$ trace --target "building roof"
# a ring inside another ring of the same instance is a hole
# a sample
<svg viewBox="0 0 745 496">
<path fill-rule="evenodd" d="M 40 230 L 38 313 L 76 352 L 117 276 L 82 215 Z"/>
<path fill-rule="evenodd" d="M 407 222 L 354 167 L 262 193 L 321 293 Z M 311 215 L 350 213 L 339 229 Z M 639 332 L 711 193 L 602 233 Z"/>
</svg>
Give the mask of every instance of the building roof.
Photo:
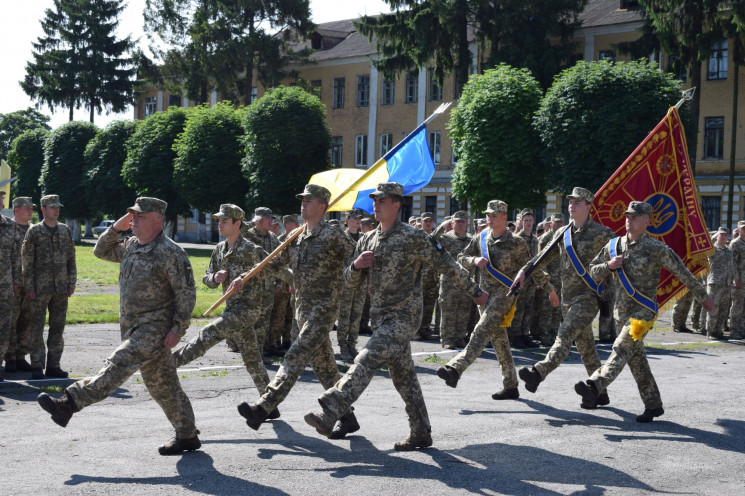
<svg viewBox="0 0 745 496">
<path fill-rule="evenodd" d="M 637 2 L 625 2 L 621 0 L 590 0 L 580 15 L 582 23 L 582 27 L 594 27 L 623 24 L 637 22 L 644 20 L 644 10 L 638 6 L 634 6 L 630 8 L 621 8 L 621 4 Z"/>
</svg>

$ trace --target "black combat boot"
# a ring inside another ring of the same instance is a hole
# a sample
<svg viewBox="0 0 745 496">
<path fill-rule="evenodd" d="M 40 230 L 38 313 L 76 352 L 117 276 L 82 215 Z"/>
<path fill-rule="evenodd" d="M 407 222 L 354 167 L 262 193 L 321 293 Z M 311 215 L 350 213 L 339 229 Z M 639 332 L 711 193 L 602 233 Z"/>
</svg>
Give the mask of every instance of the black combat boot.
<svg viewBox="0 0 745 496">
<path fill-rule="evenodd" d="M 246 402 L 243 402 L 238 405 L 238 410 L 241 416 L 246 417 L 246 424 L 254 430 L 258 430 L 262 423 L 268 418 L 269 414 L 259 405 L 251 405 Z"/>
<path fill-rule="evenodd" d="M 175 437 L 165 444 L 159 447 L 158 450 L 160 455 L 172 455 L 179 454 L 186 451 L 193 451 L 199 449 L 201 446 L 201 442 L 196 434 L 194 437 L 186 439 L 179 439 Z"/>
<path fill-rule="evenodd" d="M 431 435 L 428 431 L 427 433 L 414 434 L 410 434 L 401 441 L 394 444 L 394 449 L 398 451 L 412 451 L 418 448 L 426 448 L 431 446 L 433 442 Z"/>
<path fill-rule="evenodd" d="M 442 367 L 438 368 L 437 373 L 438 377 L 444 380 L 447 385 L 455 389 L 459 380 L 460 375 L 458 371 L 452 367 L 447 365 Z"/>
<path fill-rule="evenodd" d="M 358 431 L 360 426 L 353 412 L 349 412 L 349 413 L 341 417 L 336 423 L 329 438 L 332 439 L 342 439 L 348 434 Z"/>
<path fill-rule="evenodd" d="M 62 427 L 66 427 L 74 413 L 79 411 L 71 396 L 66 392 L 62 398 L 56 398 L 51 396 L 46 393 L 42 393 L 36 398 L 41 407 L 52 416 L 52 420 Z"/>
<path fill-rule="evenodd" d="M 525 382 L 525 389 L 530 392 L 535 393 L 542 379 L 539 372 L 533 367 L 522 367 L 518 372 L 519 377 Z"/>
</svg>

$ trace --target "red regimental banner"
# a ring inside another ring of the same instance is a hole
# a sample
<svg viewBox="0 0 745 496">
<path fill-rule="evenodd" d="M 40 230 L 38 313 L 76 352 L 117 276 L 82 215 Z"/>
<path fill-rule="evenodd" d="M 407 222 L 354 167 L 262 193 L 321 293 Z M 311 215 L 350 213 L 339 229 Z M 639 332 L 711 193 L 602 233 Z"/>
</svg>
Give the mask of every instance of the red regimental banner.
<svg viewBox="0 0 745 496">
<path fill-rule="evenodd" d="M 714 251 L 706 224 L 701 211 L 697 190 L 691 170 L 684 131 L 677 109 L 673 106 L 663 119 L 597 192 L 591 213 L 596 220 L 610 228 L 618 235 L 625 234 L 625 211 L 630 201 L 646 201 L 653 207 L 648 234 L 670 246 L 682 259 L 691 272 L 697 274 L 708 268 L 706 257 Z M 663 269 L 657 295 L 660 308 L 684 288 L 679 280 Z"/>
</svg>

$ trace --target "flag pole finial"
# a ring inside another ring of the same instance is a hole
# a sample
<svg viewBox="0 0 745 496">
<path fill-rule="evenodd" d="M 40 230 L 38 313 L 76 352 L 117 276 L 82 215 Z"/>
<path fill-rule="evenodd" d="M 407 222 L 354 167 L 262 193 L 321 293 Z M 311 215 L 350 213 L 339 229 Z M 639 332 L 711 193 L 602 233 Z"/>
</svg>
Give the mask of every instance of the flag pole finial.
<svg viewBox="0 0 745 496">
<path fill-rule="evenodd" d="M 675 107 L 679 109 L 685 102 L 692 100 L 696 90 L 696 87 L 693 87 L 683 91 L 681 95 L 681 99 L 676 103 Z"/>
</svg>

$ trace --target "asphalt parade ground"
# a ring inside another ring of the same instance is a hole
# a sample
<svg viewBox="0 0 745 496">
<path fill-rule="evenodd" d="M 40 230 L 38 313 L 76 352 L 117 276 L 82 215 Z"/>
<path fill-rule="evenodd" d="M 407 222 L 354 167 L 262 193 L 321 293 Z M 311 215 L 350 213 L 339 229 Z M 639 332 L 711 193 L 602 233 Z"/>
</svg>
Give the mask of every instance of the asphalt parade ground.
<svg viewBox="0 0 745 496">
<path fill-rule="evenodd" d="M 597 410 L 582 410 L 572 385 L 587 376 L 576 351 L 532 395 L 520 385 L 520 399 L 496 402 L 490 396 L 501 387 L 500 368 L 493 351 L 486 351 L 462 377 L 456 390 L 447 386 L 434 374 L 441 361 L 453 356 L 434 342 L 412 342 L 412 350 L 432 423 L 433 448 L 412 452 L 396 452 L 392 445 L 409 433 L 403 403 L 382 369 L 355 405 L 361 430 L 343 440 L 324 439 L 302 420 L 305 412 L 320 409 L 316 400 L 323 389 L 308 368 L 280 408 L 281 418 L 252 431 L 236 411 L 237 403 L 256 400 L 257 393 L 237 354 L 229 352 L 223 342 L 180 372 L 182 385 L 192 401 L 202 442 L 200 451 L 169 457 L 158 456 L 157 447 L 172 437 L 172 429 L 136 374 L 110 398 L 75 414 L 66 429 L 57 426 L 35 401 L 41 390 L 57 396 L 72 380 L 29 380 L 30 373 L 9 374 L 0 387 L 0 486 L 7 495 L 142 494 L 352 495 L 557 494 L 650 494 L 654 493 L 730 495 L 745 494 L 745 342 L 714 343 L 699 334 L 673 334 L 667 313 L 647 337 L 647 353 L 664 400 L 665 415 L 648 425 L 633 421 L 644 409 L 631 374 L 626 368 L 609 390 L 611 405 Z M 95 374 L 120 341 L 117 324 L 68 326 L 62 366 L 77 378 Z M 541 360 L 547 348 L 515 351 L 517 367 Z M 610 354 L 610 345 L 598 345 L 602 361 Z M 191 327 L 186 337 L 194 335 L 202 321 Z"/>
</svg>

